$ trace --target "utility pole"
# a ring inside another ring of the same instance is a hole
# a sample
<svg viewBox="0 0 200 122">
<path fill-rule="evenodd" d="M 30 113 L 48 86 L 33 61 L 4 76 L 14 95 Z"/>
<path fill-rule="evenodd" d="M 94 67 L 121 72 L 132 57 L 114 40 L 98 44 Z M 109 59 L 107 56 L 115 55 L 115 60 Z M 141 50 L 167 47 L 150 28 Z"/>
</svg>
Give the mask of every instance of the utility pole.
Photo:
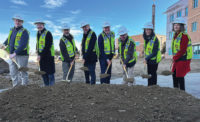
<svg viewBox="0 0 200 122">
<path fill-rule="evenodd" d="M 155 6 L 156 8 L 155 4 L 155 0 L 153 0 L 152 11 L 152 22 L 154 30 L 155 33 Z"/>
</svg>

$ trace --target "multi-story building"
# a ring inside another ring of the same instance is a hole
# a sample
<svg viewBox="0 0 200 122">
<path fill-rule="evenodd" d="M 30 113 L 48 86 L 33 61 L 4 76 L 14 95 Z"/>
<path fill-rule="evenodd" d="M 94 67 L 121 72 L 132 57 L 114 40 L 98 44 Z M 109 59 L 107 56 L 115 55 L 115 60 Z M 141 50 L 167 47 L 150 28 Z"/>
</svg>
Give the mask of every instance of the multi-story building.
<svg viewBox="0 0 200 122">
<path fill-rule="evenodd" d="M 185 22 L 187 23 L 188 17 L 188 10 L 189 12 L 188 5 L 188 0 L 180 0 L 166 9 L 168 10 L 164 13 L 167 15 L 167 23 L 166 38 L 166 57 L 171 56 L 172 54 L 171 45 L 172 37 L 173 39 L 172 23 L 176 18 L 181 17 L 185 19 Z M 187 28 L 187 24 L 186 25 L 186 29 Z"/>
<path fill-rule="evenodd" d="M 190 36 L 192 41 L 193 49 L 193 58 L 196 59 L 200 59 L 200 0 L 189 0 L 188 11 L 188 33 Z"/>
</svg>

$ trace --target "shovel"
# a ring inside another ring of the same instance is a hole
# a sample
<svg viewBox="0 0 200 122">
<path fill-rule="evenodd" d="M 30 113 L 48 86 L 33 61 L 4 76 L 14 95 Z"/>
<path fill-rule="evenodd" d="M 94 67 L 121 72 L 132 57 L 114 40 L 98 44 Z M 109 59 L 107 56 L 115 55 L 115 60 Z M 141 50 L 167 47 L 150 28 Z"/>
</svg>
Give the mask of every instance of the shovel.
<svg viewBox="0 0 200 122">
<path fill-rule="evenodd" d="M 84 67 L 80 67 L 80 70 L 87 71 L 89 71 L 88 67 L 82 66 Z"/>
<path fill-rule="evenodd" d="M 74 64 L 71 64 L 69 70 L 67 74 L 66 80 L 61 80 L 64 81 L 70 82 L 70 80 L 68 80 L 69 76 L 69 75 Z M 73 61 L 74 61 L 74 60 L 73 59 Z"/>
<path fill-rule="evenodd" d="M 107 74 L 109 67 L 110 69 L 111 64 L 111 62 L 107 67 L 106 72 L 105 73 L 100 75 L 101 80 L 103 78 L 109 77 L 110 75 L 111 74 Z"/>
<path fill-rule="evenodd" d="M 38 75 L 43 75 L 47 73 L 45 72 L 40 70 L 40 66 L 39 62 L 37 62 L 38 68 L 38 70 L 34 72 L 34 73 Z"/>
<path fill-rule="evenodd" d="M 171 72 L 172 67 L 172 63 L 171 62 L 170 69 L 171 70 L 166 70 L 161 72 L 161 75 L 168 76 L 173 74 L 173 72 Z"/>
<path fill-rule="evenodd" d="M 17 66 L 18 67 L 18 71 L 22 71 L 25 72 L 29 70 L 29 68 L 25 67 L 20 67 L 20 65 L 15 61 L 17 60 L 11 59 L 9 57 L 9 55 L 7 51 L 3 49 L 0 49 L 0 57 L 5 60 L 9 60 L 13 61 Z M 5 46 L 5 48 L 6 48 L 6 47 Z M 6 62 L 7 62 L 8 61 L 6 61 Z"/>
<path fill-rule="evenodd" d="M 125 70 L 126 77 L 125 81 L 128 82 L 133 83 L 134 82 L 134 78 L 129 78 L 128 73 L 125 67 L 123 66 L 124 64 L 122 60 L 121 58 L 121 61 L 122 65 L 124 72 Z"/>
<path fill-rule="evenodd" d="M 147 79 L 151 78 L 151 75 L 147 74 L 146 70 L 147 72 L 146 67 L 147 69 L 147 64 L 144 64 L 144 67 L 143 74 L 141 74 L 141 76 L 143 79 Z"/>
</svg>

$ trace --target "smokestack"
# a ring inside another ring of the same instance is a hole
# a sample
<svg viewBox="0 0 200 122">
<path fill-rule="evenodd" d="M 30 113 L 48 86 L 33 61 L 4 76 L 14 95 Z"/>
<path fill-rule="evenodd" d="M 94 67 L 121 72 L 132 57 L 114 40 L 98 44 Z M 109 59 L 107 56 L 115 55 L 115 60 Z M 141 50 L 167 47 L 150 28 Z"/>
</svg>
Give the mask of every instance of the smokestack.
<svg viewBox="0 0 200 122">
<path fill-rule="evenodd" d="M 153 0 L 154 2 L 152 6 L 152 22 L 154 30 L 155 33 L 155 0 Z"/>
</svg>

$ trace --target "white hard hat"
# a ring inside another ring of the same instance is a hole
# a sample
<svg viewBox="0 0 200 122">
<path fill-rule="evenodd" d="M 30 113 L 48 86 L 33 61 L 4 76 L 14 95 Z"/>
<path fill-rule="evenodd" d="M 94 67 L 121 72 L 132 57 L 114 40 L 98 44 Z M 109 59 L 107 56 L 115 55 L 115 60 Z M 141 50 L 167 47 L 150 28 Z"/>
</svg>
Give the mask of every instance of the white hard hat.
<svg viewBox="0 0 200 122">
<path fill-rule="evenodd" d="M 82 22 L 81 24 L 81 28 L 82 28 L 87 25 L 88 25 L 90 24 L 86 22 Z"/>
<path fill-rule="evenodd" d="M 184 19 L 182 18 L 177 18 L 171 23 L 176 24 L 184 24 L 185 25 L 186 24 Z"/>
<path fill-rule="evenodd" d="M 152 22 L 149 22 L 145 24 L 143 28 L 144 29 L 153 29 L 153 25 Z"/>
<path fill-rule="evenodd" d="M 64 30 L 69 30 L 70 28 L 70 26 L 66 24 L 64 25 L 63 25 L 61 29 Z"/>
<path fill-rule="evenodd" d="M 15 20 L 15 19 L 19 20 L 24 21 L 22 17 L 18 15 L 15 16 L 11 19 Z"/>
<path fill-rule="evenodd" d="M 111 26 L 109 22 L 105 22 L 103 25 L 103 28 L 108 27 L 110 27 Z"/>
<path fill-rule="evenodd" d="M 37 20 L 33 23 L 36 24 L 45 24 L 45 22 L 41 20 Z"/>
<path fill-rule="evenodd" d="M 126 34 L 128 34 L 128 29 L 127 31 L 126 27 L 120 27 L 118 31 L 118 35 L 121 35 L 119 36 Z"/>
</svg>

